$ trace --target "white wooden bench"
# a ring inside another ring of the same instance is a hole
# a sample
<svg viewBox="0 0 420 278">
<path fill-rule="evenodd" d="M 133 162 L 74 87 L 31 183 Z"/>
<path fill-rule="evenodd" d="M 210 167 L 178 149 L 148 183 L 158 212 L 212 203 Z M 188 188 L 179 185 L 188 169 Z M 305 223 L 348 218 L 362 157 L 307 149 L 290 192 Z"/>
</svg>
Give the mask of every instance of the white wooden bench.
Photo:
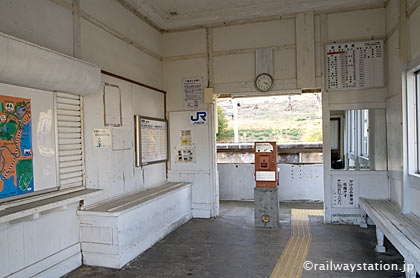
<svg viewBox="0 0 420 278">
<path fill-rule="evenodd" d="M 359 202 L 361 208 L 363 212 L 362 217 L 366 226 L 366 215 L 375 223 L 376 227 L 377 244 L 375 248 L 377 252 L 385 252 L 385 248 L 383 244 L 385 235 L 390 241 L 404 258 L 406 264 L 411 264 L 415 267 L 413 270 L 406 272 L 406 277 L 412 278 L 416 277 L 416 270 L 420 270 L 420 218 L 413 214 L 401 214 L 398 204 L 389 200 L 377 200 L 361 198 Z"/>
<path fill-rule="evenodd" d="M 127 263 L 146 250 L 169 233 L 192 218 L 191 202 L 191 183 L 173 183 L 168 183 L 107 201 L 101 203 L 85 210 L 78 211 L 81 233 L 81 245 L 84 264 L 120 269 Z"/>
</svg>

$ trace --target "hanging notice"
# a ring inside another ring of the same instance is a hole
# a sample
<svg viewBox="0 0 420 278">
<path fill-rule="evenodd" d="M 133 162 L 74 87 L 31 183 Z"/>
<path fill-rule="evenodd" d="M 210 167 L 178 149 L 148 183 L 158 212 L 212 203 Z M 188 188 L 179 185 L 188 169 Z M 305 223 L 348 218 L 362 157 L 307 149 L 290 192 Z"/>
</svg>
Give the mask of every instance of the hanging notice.
<svg viewBox="0 0 420 278">
<path fill-rule="evenodd" d="M 381 40 L 373 40 L 369 41 L 354 42 L 327 44 L 326 49 L 327 85 L 328 89 L 360 89 L 384 87 L 384 42 Z"/>
<path fill-rule="evenodd" d="M 93 132 L 93 145 L 94 147 L 100 149 L 98 148 L 110 147 L 112 144 L 112 137 L 111 130 L 109 129 L 94 129 Z"/>
<path fill-rule="evenodd" d="M 187 109 L 197 109 L 202 102 L 203 104 L 203 92 L 202 79 L 201 77 L 199 78 L 195 78 L 185 79 L 183 80 L 184 102 L 184 108 Z"/>
<path fill-rule="evenodd" d="M 141 159 L 140 163 L 142 166 L 153 163 L 162 162 L 167 160 L 167 123 L 165 120 L 155 119 L 144 117 L 139 116 L 140 122 L 139 146 L 138 147 L 141 151 Z"/>
<path fill-rule="evenodd" d="M 5 96 L 0 96 L 0 198 L 4 198 L 17 195 L 23 194 L 34 191 L 33 168 L 32 137 L 31 99 L 18 98 Z"/>
<path fill-rule="evenodd" d="M 337 177 L 333 178 L 333 182 L 332 184 L 334 188 L 333 203 L 333 207 L 340 208 L 358 208 L 358 185 L 356 179 L 352 177 Z"/>
</svg>

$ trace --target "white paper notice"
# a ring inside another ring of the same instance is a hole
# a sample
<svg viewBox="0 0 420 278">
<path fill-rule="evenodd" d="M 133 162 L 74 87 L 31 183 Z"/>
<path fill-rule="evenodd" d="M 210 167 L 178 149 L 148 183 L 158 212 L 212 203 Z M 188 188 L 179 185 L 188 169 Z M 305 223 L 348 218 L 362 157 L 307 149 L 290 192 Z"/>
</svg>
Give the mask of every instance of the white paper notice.
<svg viewBox="0 0 420 278">
<path fill-rule="evenodd" d="M 94 129 L 93 132 L 93 146 L 96 148 L 110 147 L 112 144 L 112 139 L 111 130 L 109 129 Z"/>
<path fill-rule="evenodd" d="M 202 79 L 201 77 L 199 78 L 193 78 L 185 79 L 183 80 L 184 102 L 184 108 L 187 109 L 196 109 L 200 106 L 199 105 L 203 103 L 203 92 Z"/>
<path fill-rule="evenodd" d="M 256 174 L 256 181 L 275 181 L 276 179 L 276 172 L 274 171 L 257 171 Z"/>
</svg>

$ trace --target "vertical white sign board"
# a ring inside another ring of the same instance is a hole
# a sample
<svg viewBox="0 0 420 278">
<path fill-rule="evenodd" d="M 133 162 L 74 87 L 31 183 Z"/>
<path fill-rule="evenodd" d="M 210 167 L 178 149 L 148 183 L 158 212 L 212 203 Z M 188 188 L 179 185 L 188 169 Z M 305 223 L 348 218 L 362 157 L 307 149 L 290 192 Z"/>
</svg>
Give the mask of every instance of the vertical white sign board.
<svg viewBox="0 0 420 278">
<path fill-rule="evenodd" d="M 183 81 L 184 103 L 184 108 L 188 110 L 194 109 L 198 109 L 200 104 L 202 104 L 204 99 L 203 88 L 203 83 L 202 85 L 203 80 L 200 76 L 199 78 L 192 78 L 184 79 Z"/>
</svg>

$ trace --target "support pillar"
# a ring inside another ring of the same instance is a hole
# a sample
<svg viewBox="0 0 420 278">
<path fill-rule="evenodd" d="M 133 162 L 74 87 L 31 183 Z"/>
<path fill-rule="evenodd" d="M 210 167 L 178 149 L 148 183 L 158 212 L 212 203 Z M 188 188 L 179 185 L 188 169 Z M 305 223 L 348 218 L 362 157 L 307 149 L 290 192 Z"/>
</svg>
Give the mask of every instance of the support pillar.
<svg viewBox="0 0 420 278">
<path fill-rule="evenodd" d="M 254 209 L 254 220 L 255 226 L 262 227 L 279 227 L 279 207 L 278 192 L 278 188 L 256 187 L 254 189 L 255 208 Z"/>
<path fill-rule="evenodd" d="M 383 233 L 378 226 L 376 226 L 376 230 L 377 244 L 375 248 L 375 251 L 379 253 L 385 253 L 386 251 L 384 245 L 384 235 Z"/>
</svg>

